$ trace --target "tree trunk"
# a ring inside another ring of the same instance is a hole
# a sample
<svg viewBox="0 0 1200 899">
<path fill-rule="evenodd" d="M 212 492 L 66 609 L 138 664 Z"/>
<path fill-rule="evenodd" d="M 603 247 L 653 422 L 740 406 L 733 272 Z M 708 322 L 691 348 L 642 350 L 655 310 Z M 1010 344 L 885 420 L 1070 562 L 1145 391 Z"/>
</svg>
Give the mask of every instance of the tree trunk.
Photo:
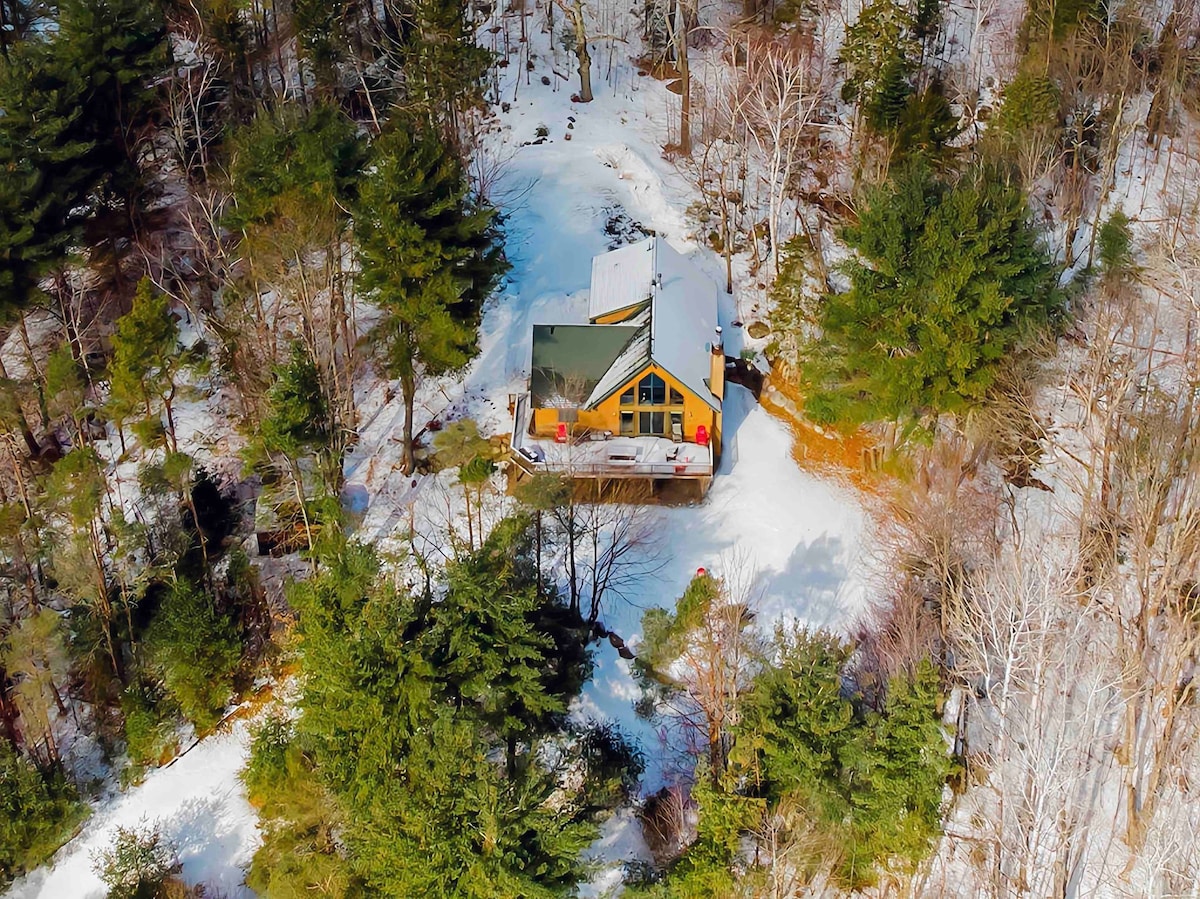
<svg viewBox="0 0 1200 899">
<path fill-rule="evenodd" d="M 400 379 L 405 411 L 405 420 L 403 434 L 403 443 L 402 470 L 405 475 L 411 475 L 415 469 L 415 456 L 413 424 L 415 393 L 415 378 L 411 368 L 402 374 Z"/>
<path fill-rule="evenodd" d="M 8 694 L 8 675 L 4 668 L 0 666 L 0 725 L 6 738 L 14 750 L 20 749 L 20 734 L 16 726 L 17 712 Z"/>
<path fill-rule="evenodd" d="M 578 60 L 578 70 L 580 78 L 580 91 L 579 98 L 581 102 L 591 102 L 593 98 L 591 79 L 591 60 L 588 48 L 588 40 L 584 16 L 582 0 L 577 0 L 571 10 L 575 30 L 576 42 L 576 52 Z"/>
<path fill-rule="evenodd" d="M 690 155 L 691 151 L 690 119 L 691 115 L 690 92 L 690 79 L 687 38 L 688 29 L 682 0 L 676 0 L 674 19 L 674 29 L 676 64 L 680 76 L 681 110 L 679 151 L 685 155 Z"/>
</svg>

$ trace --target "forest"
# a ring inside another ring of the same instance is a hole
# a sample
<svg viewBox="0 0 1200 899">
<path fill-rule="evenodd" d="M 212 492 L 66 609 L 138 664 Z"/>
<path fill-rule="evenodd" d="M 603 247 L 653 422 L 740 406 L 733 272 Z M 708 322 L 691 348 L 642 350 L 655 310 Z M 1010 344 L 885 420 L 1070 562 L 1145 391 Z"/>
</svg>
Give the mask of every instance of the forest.
<svg viewBox="0 0 1200 899">
<path fill-rule="evenodd" d="M 708 0 L 0 0 L 0 890 L 13 897 L 302 897 L 777 899 L 805 896 L 1184 897 L 1200 884 L 1200 350 L 1200 4 L 1195 0 Z M 527 388 L 529 325 L 576 316 L 593 255 L 653 233 L 688 251 L 721 296 L 728 370 L 752 370 L 763 391 L 731 388 L 728 449 L 706 500 L 673 507 L 626 487 L 590 492 L 560 473 L 516 479 L 509 459 L 514 397 Z M 218 784 L 206 837 L 160 794 L 208 758 Z"/>
</svg>

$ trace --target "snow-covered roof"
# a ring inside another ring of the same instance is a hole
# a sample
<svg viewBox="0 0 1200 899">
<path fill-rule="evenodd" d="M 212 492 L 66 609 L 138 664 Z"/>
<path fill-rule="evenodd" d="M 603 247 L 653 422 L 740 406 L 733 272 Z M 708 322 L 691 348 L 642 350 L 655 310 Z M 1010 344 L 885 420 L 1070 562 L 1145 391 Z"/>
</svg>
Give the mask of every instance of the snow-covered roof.
<svg viewBox="0 0 1200 899">
<path fill-rule="evenodd" d="M 633 307 L 650 299 L 650 283 L 654 278 L 654 244 L 657 238 L 648 237 L 635 243 L 592 257 L 592 290 L 588 302 L 588 318 L 594 321 L 602 316 Z"/>
<path fill-rule="evenodd" d="M 718 323 L 717 304 L 717 287 L 695 267 L 692 262 L 672 248 L 665 240 L 655 237 L 657 272 L 661 279 L 653 291 L 651 309 L 650 358 L 712 407 L 719 410 L 719 402 L 707 386 L 711 368 L 710 350 Z"/>
<path fill-rule="evenodd" d="M 591 408 L 620 388 L 646 366 L 649 361 L 650 337 L 651 330 L 650 311 L 646 310 L 627 323 L 638 328 L 633 336 L 605 373 L 595 384 L 586 402 L 586 407 Z M 617 327 L 611 325 L 598 327 Z"/>
<path fill-rule="evenodd" d="M 575 391 L 586 390 L 585 408 L 593 408 L 654 363 L 716 410 L 721 406 L 707 385 L 711 370 L 710 350 L 717 324 L 717 287 L 688 260 L 660 237 L 652 237 L 593 258 L 590 315 L 591 320 L 627 309 L 632 313 L 617 324 L 534 327 L 530 392 L 536 409 L 560 404 L 561 383 L 571 382 Z"/>
<path fill-rule="evenodd" d="M 710 350 L 717 325 L 717 288 L 692 263 L 660 237 L 652 237 L 593 259 L 593 279 L 599 271 L 603 283 L 592 285 L 592 317 L 630 307 L 629 298 L 648 294 L 651 307 L 625 324 L 643 326 L 593 389 L 586 405 L 594 406 L 613 393 L 649 363 L 655 363 L 715 409 L 720 408 L 707 383 L 711 371 Z"/>
</svg>

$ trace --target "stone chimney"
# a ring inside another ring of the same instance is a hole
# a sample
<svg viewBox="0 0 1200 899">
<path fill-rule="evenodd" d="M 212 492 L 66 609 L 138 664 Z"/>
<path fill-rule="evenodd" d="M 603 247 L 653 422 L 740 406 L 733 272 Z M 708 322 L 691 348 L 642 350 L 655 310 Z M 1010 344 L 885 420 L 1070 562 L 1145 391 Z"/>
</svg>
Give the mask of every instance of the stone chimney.
<svg viewBox="0 0 1200 899">
<path fill-rule="evenodd" d="M 711 392 L 719 399 L 723 400 L 724 386 L 725 359 L 722 334 L 722 330 L 719 325 L 715 330 L 715 338 L 711 347 L 710 362 L 710 375 L 709 384 Z"/>
</svg>

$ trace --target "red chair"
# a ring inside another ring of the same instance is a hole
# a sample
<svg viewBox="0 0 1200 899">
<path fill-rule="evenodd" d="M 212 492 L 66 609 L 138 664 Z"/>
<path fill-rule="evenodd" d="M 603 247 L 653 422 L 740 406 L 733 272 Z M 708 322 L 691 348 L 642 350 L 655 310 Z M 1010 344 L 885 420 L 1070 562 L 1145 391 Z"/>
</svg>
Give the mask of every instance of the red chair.
<svg viewBox="0 0 1200 899">
<path fill-rule="evenodd" d="M 706 426 L 702 425 L 698 425 L 696 431 L 696 443 L 701 446 L 708 446 L 709 442 L 709 434 Z"/>
<path fill-rule="evenodd" d="M 556 429 L 555 442 L 560 444 L 564 444 L 568 442 L 567 424 L 564 422 L 559 422 Z"/>
</svg>

